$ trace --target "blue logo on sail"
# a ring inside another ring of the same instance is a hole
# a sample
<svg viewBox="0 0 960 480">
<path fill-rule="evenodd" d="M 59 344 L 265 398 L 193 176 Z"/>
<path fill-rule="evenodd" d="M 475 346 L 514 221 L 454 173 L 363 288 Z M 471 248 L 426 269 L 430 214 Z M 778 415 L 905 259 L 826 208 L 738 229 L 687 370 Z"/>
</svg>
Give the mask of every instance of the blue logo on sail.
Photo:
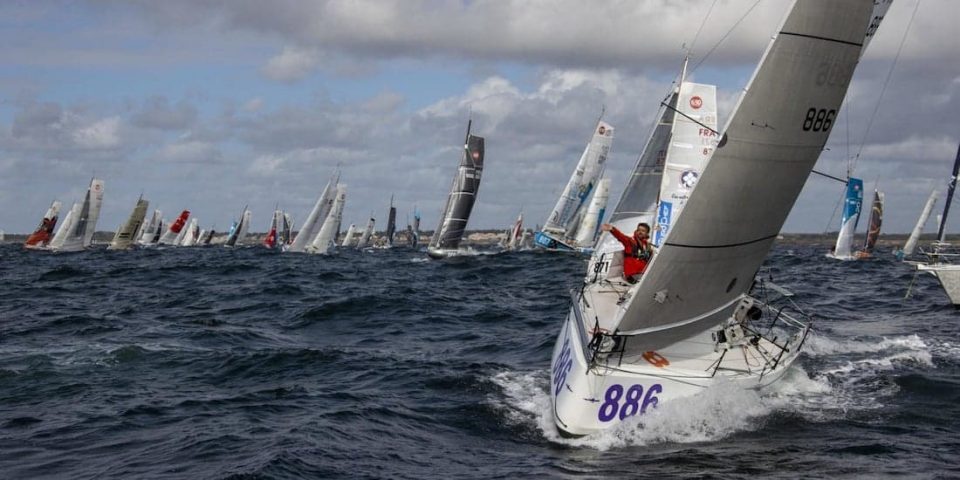
<svg viewBox="0 0 960 480">
<path fill-rule="evenodd" d="M 672 202 L 661 201 L 658 210 L 656 226 L 653 242 L 655 246 L 660 246 L 668 231 L 670 226 L 672 215 Z"/>
</svg>

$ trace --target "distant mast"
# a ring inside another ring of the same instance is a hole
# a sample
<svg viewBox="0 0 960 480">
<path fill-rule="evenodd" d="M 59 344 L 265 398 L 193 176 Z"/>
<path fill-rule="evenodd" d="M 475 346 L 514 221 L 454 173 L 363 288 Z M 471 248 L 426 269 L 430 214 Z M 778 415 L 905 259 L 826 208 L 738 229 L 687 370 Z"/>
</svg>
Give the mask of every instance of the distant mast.
<svg viewBox="0 0 960 480">
<path fill-rule="evenodd" d="M 452 184 L 448 199 L 440 217 L 440 222 L 431 240 L 427 253 L 433 256 L 446 256 L 458 249 L 478 193 L 484 161 L 484 137 L 471 135 L 472 119 L 468 123 L 466 137 L 460 163 Z"/>
<path fill-rule="evenodd" d="M 943 211 L 940 221 L 937 237 L 938 241 L 943 242 L 945 241 L 945 229 L 952 200 L 956 186 L 958 177 L 960 173 L 960 148 L 959 146 L 953 169 L 952 177 L 950 181 Z"/>
</svg>

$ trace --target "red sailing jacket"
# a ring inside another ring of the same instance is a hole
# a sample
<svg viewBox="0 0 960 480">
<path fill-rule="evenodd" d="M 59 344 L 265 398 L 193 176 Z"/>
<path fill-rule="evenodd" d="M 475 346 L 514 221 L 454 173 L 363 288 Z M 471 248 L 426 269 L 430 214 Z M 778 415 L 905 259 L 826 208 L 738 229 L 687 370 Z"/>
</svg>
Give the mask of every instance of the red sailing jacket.
<svg viewBox="0 0 960 480">
<path fill-rule="evenodd" d="M 626 278 L 643 273 L 647 266 L 649 259 L 649 254 L 647 250 L 648 244 L 648 240 L 640 240 L 626 235 L 614 227 L 610 230 L 613 235 L 624 246 L 624 254 L 623 273 Z"/>
</svg>

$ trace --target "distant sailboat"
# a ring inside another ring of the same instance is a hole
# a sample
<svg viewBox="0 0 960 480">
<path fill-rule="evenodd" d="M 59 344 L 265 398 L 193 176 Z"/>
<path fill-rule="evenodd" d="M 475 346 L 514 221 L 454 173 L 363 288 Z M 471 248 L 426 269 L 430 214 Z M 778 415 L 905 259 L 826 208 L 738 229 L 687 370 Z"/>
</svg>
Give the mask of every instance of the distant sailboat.
<svg viewBox="0 0 960 480">
<path fill-rule="evenodd" d="M 884 196 L 883 192 L 875 189 L 874 196 L 871 206 L 871 215 L 869 220 L 869 224 L 863 248 L 855 253 L 856 259 L 864 259 L 872 257 L 873 251 L 880 234 L 882 222 Z"/>
<path fill-rule="evenodd" d="M 273 214 L 268 232 L 262 243 L 263 246 L 269 249 L 279 249 L 283 244 L 279 237 L 283 227 L 283 212 L 278 209 Z"/>
<path fill-rule="evenodd" d="M 328 255 L 332 253 L 336 245 L 336 241 L 339 228 L 342 221 L 342 214 L 345 206 L 346 196 L 346 185 L 338 184 L 333 206 L 316 237 L 307 248 L 308 253 Z"/>
<path fill-rule="evenodd" d="M 148 201 L 143 199 L 142 195 L 138 200 L 131 214 L 125 223 L 117 230 L 111 243 L 107 248 L 109 250 L 125 250 L 131 247 L 136 239 L 137 234 L 143 225 L 147 210 L 149 205 Z"/>
<path fill-rule="evenodd" d="M 572 291 L 573 301 L 553 351 L 550 386 L 552 417 L 562 435 L 580 436 L 604 430 L 681 398 L 695 396 L 719 382 L 750 390 L 763 387 L 780 379 L 797 357 L 809 328 L 786 311 L 765 304 L 766 294 L 755 287 L 759 271 L 824 146 L 866 41 L 878 23 L 873 1 L 806 0 L 794 2 L 733 111 L 722 136 L 705 128 L 695 145 L 711 149 L 708 163 L 696 178 L 681 173 L 675 182 L 694 183 L 679 213 L 671 210 L 665 233 L 643 275 L 629 279 L 622 277 L 623 252 L 594 251 L 582 285 Z M 632 230 L 649 205 L 632 204 L 633 212 L 623 222 Z M 702 104 L 681 88 L 677 110 Z M 832 61 L 829 81 L 817 79 L 824 58 Z M 704 121 L 696 115 L 684 112 L 684 118 Z M 671 201 L 660 194 L 660 204 Z M 767 292 L 782 292 L 771 285 Z M 646 149 L 658 148 L 649 141 Z"/>
<path fill-rule="evenodd" d="M 247 206 L 245 206 L 238 220 L 233 223 L 223 246 L 232 247 L 242 245 L 245 239 L 251 217 L 251 214 Z"/>
<path fill-rule="evenodd" d="M 863 197 L 863 184 L 861 179 L 851 177 L 847 181 L 846 192 L 840 230 L 837 239 L 835 247 L 827 256 L 839 260 L 851 260 L 855 259 L 853 249 L 854 236 L 861 212 Z"/>
<path fill-rule="evenodd" d="M 918 270 L 928 272 L 936 276 L 953 306 L 960 306 L 960 264 L 954 263 L 960 255 L 955 249 L 945 242 L 948 216 L 960 172 L 960 146 L 958 151 L 956 156 L 944 206 L 940 219 L 936 241 L 931 252 L 927 253 L 928 261 L 917 263 Z"/>
<path fill-rule="evenodd" d="M 180 234 L 177 246 L 184 247 L 190 247 L 195 245 L 200 235 L 198 218 L 192 217 L 187 225 Z"/>
<path fill-rule="evenodd" d="M 48 246 L 53 237 L 58 218 L 61 202 L 55 200 L 48 209 L 37 228 L 27 239 L 24 244 L 25 249 L 42 249 Z"/>
<path fill-rule="evenodd" d="M 507 232 L 507 236 L 504 244 L 504 248 L 509 251 L 513 251 L 517 250 L 521 247 L 521 243 L 523 230 L 523 215 L 521 211 L 513 227 Z"/>
<path fill-rule="evenodd" d="M 169 225 L 160 238 L 158 242 L 160 245 L 174 246 L 178 245 L 178 241 L 181 233 L 186 225 L 186 224 L 190 215 L 190 210 L 183 210 L 177 219 Z"/>
<path fill-rule="evenodd" d="M 50 250 L 61 252 L 81 251 L 91 246 L 102 204 L 104 191 L 104 181 L 97 179 L 92 179 L 83 203 L 75 210 L 70 222 L 69 229 L 59 243 L 51 242 Z"/>
<path fill-rule="evenodd" d="M 290 245 L 293 239 L 293 234 L 294 224 L 293 219 L 291 215 L 283 211 L 282 226 L 279 235 L 279 241 L 282 246 L 286 246 Z"/>
<path fill-rule="evenodd" d="M 315 238 L 328 215 L 332 207 L 336 193 L 336 187 L 339 182 L 339 173 L 330 178 L 320 195 L 311 211 L 286 251 L 293 252 L 303 252 L 311 242 Z"/>
<path fill-rule="evenodd" d="M 613 140 L 614 132 L 613 126 L 600 120 L 577 165 L 554 208 L 549 215 L 542 231 L 536 232 L 534 239 L 536 245 L 547 250 L 564 251 L 580 251 L 593 245 L 592 236 L 587 244 L 579 244 L 577 240 L 579 227 L 591 197 L 595 193 L 597 185 L 605 167 L 605 163 Z"/>
<path fill-rule="evenodd" d="M 388 217 L 388 222 L 386 232 L 386 246 L 389 248 L 393 248 L 396 234 L 396 209 L 393 203 L 393 196 L 391 196 Z"/>
<path fill-rule="evenodd" d="M 160 228 L 162 220 L 162 212 L 155 209 L 149 221 L 145 223 L 143 228 L 141 229 L 141 233 L 137 242 L 139 245 L 144 246 L 152 244 L 156 235 Z"/>
<path fill-rule="evenodd" d="M 356 232 L 356 228 L 355 224 L 350 224 L 341 242 L 340 246 L 345 248 L 349 247 L 353 245 L 354 236 Z"/>
<path fill-rule="evenodd" d="M 357 243 L 356 248 L 359 250 L 366 248 L 373 233 L 375 226 L 375 219 L 371 217 L 369 220 L 367 225 Z"/>
<path fill-rule="evenodd" d="M 435 258 L 441 258 L 458 255 L 461 241 L 478 192 L 484 163 L 484 138 L 470 134 L 472 120 L 468 122 L 466 138 L 459 166 L 449 193 L 448 200 L 440 217 L 440 222 L 427 249 L 428 256 Z"/>
<path fill-rule="evenodd" d="M 935 188 L 931 193 L 926 202 L 916 224 L 906 242 L 901 250 L 895 252 L 899 260 L 903 260 L 905 257 L 913 255 L 920 237 L 935 204 L 939 193 Z"/>
<path fill-rule="evenodd" d="M 420 238 L 420 229 L 421 215 L 419 210 L 415 206 L 414 211 L 414 219 L 411 231 L 411 246 L 416 249 L 419 248 Z"/>
</svg>

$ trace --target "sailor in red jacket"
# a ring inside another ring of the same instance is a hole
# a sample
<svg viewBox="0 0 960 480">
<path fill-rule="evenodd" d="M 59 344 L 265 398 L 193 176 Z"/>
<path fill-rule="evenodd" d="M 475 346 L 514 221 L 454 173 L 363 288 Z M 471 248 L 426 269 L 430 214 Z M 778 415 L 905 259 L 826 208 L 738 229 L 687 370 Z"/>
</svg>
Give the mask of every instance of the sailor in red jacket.
<svg viewBox="0 0 960 480">
<path fill-rule="evenodd" d="M 623 273 L 628 282 L 634 283 L 639 276 L 644 272 L 653 255 L 652 246 L 649 241 L 650 226 L 645 223 L 639 223 L 631 238 L 626 235 L 610 224 L 603 224 L 600 228 L 604 231 L 608 231 L 624 246 L 624 252 Z"/>
</svg>

